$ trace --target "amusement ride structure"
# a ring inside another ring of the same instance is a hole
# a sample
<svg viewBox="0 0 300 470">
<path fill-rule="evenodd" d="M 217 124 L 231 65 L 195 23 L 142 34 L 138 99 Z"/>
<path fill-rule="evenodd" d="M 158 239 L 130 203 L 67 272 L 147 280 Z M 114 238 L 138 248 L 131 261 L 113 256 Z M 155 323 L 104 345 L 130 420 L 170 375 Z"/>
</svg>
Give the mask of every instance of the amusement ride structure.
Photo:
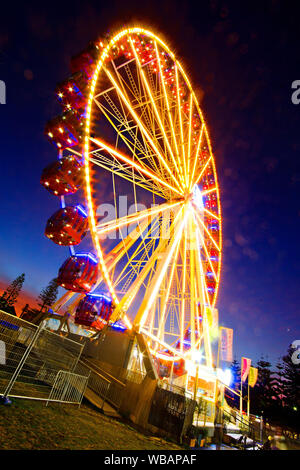
<svg viewBox="0 0 300 470">
<path fill-rule="evenodd" d="M 111 38 L 103 38 L 89 44 L 85 50 L 71 60 L 71 76 L 57 86 L 55 92 L 63 113 L 46 124 L 46 135 L 58 151 L 58 159 L 43 170 L 41 184 L 52 194 L 59 198 L 60 208 L 47 222 L 45 235 L 56 244 L 70 247 L 70 256 L 60 268 L 57 283 L 68 291 L 52 307 L 59 314 L 66 306 L 75 324 L 80 325 L 87 334 L 101 330 L 108 325 L 137 332 L 143 335 L 159 376 L 192 390 L 195 383 L 213 400 L 217 366 L 211 346 L 218 335 L 218 313 L 215 307 L 220 279 L 222 246 L 220 198 L 214 158 L 206 125 L 195 92 L 181 64 L 167 45 L 154 33 L 138 27 L 123 30 Z M 125 212 L 119 204 L 125 199 L 130 203 L 130 210 Z"/>
</svg>

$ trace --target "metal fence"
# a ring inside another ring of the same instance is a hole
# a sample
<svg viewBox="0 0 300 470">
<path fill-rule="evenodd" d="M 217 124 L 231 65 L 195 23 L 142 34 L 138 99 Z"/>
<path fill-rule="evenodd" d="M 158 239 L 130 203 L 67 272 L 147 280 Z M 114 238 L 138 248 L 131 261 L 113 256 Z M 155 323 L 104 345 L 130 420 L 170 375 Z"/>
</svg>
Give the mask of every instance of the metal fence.
<svg viewBox="0 0 300 470">
<path fill-rule="evenodd" d="M 123 396 L 123 391 L 125 388 L 125 384 L 122 382 L 106 373 L 107 376 L 104 375 L 105 372 L 100 369 L 94 364 L 85 358 L 78 362 L 76 368 L 76 372 L 82 375 L 86 375 L 90 372 L 89 379 L 87 385 L 87 389 L 90 390 L 103 400 L 101 407 L 103 407 L 104 401 L 107 401 L 117 409 L 119 409 Z"/>
<path fill-rule="evenodd" d="M 19 397 L 41 399 L 48 399 L 58 375 L 59 371 L 73 372 L 77 364 L 83 348 L 83 344 L 78 343 L 43 328 L 43 323 L 38 326 L 30 323 L 22 319 L 2 311 L 0 311 L 0 395 L 14 397 Z"/>
<path fill-rule="evenodd" d="M 53 385 L 47 401 L 48 406 L 49 401 L 54 402 L 73 404 L 77 404 L 80 406 L 90 376 L 84 376 L 65 371 L 60 370 L 57 374 Z"/>
</svg>

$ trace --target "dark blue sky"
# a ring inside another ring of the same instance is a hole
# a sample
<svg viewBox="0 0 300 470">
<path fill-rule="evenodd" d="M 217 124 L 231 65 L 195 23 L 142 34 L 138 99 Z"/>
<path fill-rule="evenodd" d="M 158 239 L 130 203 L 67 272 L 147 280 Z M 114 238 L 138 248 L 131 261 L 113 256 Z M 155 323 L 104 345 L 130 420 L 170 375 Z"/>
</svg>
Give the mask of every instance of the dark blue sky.
<svg viewBox="0 0 300 470">
<path fill-rule="evenodd" d="M 234 2 L 210 1 L 187 2 L 178 1 L 124 2 L 112 0 L 108 2 L 28 2 L 16 12 L 14 6 L 2 6 L 0 25 L 0 79 L 7 83 L 7 105 L 0 105 L 1 204 L 0 209 L 0 278 L 14 279 L 21 271 L 26 273 L 25 288 L 36 295 L 56 274 L 68 251 L 53 244 L 43 235 L 46 220 L 57 208 L 57 201 L 39 185 L 41 170 L 55 158 L 55 151 L 43 136 L 44 123 L 59 112 L 53 94 L 56 83 L 68 76 L 69 58 L 84 48 L 89 40 L 134 21 L 151 28 L 163 36 L 181 58 L 199 96 L 212 140 L 220 183 L 223 214 L 224 260 L 218 305 L 221 324 L 234 328 L 234 348 L 237 358 L 243 355 L 257 359 L 263 353 L 275 362 L 293 340 L 300 338 L 299 305 L 299 195 L 300 107 L 291 102 L 291 83 L 300 78 L 298 10 L 291 2 L 270 1 Z"/>
</svg>

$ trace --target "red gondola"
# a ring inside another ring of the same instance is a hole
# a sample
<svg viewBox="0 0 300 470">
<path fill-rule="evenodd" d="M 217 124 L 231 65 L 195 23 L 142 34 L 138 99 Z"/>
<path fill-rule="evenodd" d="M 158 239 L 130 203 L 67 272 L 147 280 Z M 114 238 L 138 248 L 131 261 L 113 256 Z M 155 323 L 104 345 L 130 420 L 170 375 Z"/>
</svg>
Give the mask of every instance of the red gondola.
<svg viewBox="0 0 300 470">
<path fill-rule="evenodd" d="M 101 48 L 99 44 L 92 42 L 90 42 L 87 47 L 87 48 L 77 55 L 71 58 L 71 69 L 72 73 L 80 72 L 84 72 L 88 78 L 91 78 L 94 72 L 96 64 L 97 59 L 99 55 L 99 52 Z"/>
<path fill-rule="evenodd" d="M 59 271 L 57 282 L 58 284 L 68 290 L 75 292 L 85 293 L 90 292 L 98 277 L 98 261 L 90 254 L 77 254 L 70 257 L 64 262 Z"/>
<path fill-rule="evenodd" d="M 50 164 L 43 170 L 40 182 L 51 194 L 59 196 L 71 194 L 75 193 L 81 185 L 83 173 L 83 167 L 76 156 L 72 155 L 68 155 Z"/>
<path fill-rule="evenodd" d="M 96 328 L 94 329 L 100 330 L 107 324 L 111 316 L 113 309 L 113 305 L 111 299 L 101 294 L 87 294 L 79 303 L 75 315 L 75 323 L 87 327 Z"/>
<path fill-rule="evenodd" d="M 74 245 L 78 245 L 85 236 L 88 226 L 88 220 L 87 215 L 81 206 L 68 206 L 58 210 L 48 219 L 45 231 L 45 235 L 57 244 L 67 246 Z"/>
<path fill-rule="evenodd" d="M 69 110 L 57 117 L 49 121 L 46 125 L 45 130 L 45 134 L 50 142 L 58 148 L 62 150 L 66 148 L 75 146 L 82 140 L 83 132 L 83 128 L 84 124 L 83 115 L 76 111 L 69 108 Z"/>
<path fill-rule="evenodd" d="M 80 109 L 84 107 L 86 102 L 86 97 L 88 86 L 89 79 L 87 75 L 83 72 L 80 71 L 75 73 L 70 77 L 66 80 L 57 85 L 55 92 L 58 100 L 63 106 L 63 107 L 75 109 Z"/>
</svg>

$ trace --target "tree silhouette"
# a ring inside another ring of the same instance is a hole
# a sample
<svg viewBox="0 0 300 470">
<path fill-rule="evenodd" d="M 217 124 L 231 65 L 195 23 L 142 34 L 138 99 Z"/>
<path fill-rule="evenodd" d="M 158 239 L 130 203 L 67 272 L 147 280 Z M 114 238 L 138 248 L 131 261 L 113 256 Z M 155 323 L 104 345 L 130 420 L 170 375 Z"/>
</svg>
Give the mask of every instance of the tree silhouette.
<svg viewBox="0 0 300 470">
<path fill-rule="evenodd" d="M 38 302 L 40 301 L 42 302 L 38 304 L 41 306 L 40 312 L 41 311 L 46 307 L 50 307 L 55 301 L 57 297 L 58 291 L 58 285 L 56 281 L 56 279 L 52 279 L 46 288 L 43 289 L 40 294 L 38 298 Z"/>
<path fill-rule="evenodd" d="M 25 278 L 25 273 L 23 273 L 14 280 L 7 288 L 0 298 L 0 307 L 4 308 L 7 307 L 13 307 L 22 288 Z"/>
<path fill-rule="evenodd" d="M 297 355 L 297 351 L 290 345 L 288 349 L 287 354 L 283 357 L 284 371 L 285 383 L 284 390 L 285 392 L 287 405 L 291 407 L 295 407 L 300 411 L 300 365 L 295 360 L 295 356 Z"/>
<path fill-rule="evenodd" d="M 257 362 L 258 373 L 258 377 L 256 390 L 259 396 L 259 405 L 262 409 L 269 406 L 272 402 L 272 397 L 273 393 L 272 386 L 272 380 L 271 363 L 263 357 Z"/>
<path fill-rule="evenodd" d="M 271 375 L 271 385 L 273 393 L 273 397 L 276 401 L 278 405 L 284 406 L 285 402 L 285 384 L 286 382 L 284 378 L 284 366 L 280 357 L 276 365 L 276 369 Z"/>
</svg>

